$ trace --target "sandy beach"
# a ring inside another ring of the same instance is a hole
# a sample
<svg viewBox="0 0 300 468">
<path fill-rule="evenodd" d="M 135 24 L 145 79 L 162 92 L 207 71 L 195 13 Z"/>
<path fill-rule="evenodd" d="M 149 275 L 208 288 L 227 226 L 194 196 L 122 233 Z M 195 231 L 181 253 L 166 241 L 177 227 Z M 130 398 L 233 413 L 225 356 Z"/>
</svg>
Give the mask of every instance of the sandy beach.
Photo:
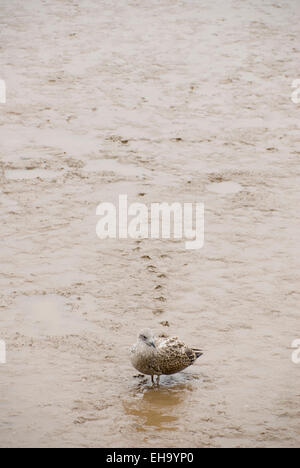
<svg viewBox="0 0 300 468">
<path fill-rule="evenodd" d="M 293 80 L 300 79 L 299 25 L 300 3 L 296 0 L 111 0 L 0 0 L 0 78 L 6 82 L 6 104 L 0 104 L 0 258 L 0 340 L 6 341 L 6 364 L 0 364 L 0 447 L 300 447 L 300 365 L 292 362 L 292 342 L 300 337 L 299 317 L 300 279 L 299 241 L 300 105 L 291 100 Z M 96 236 L 97 206 L 103 202 L 115 202 L 120 194 L 127 194 L 131 203 L 205 203 L 205 246 L 200 250 L 187 250 L 179 240 L 127 239 L 101 240 Z M 146 327 L 177 336 L 205 352 L 194 366 L 179 374 L 162 378 L 160 388 L 151 387 L 150 379 L 141 379 L 130 365 L 129 350 L 139 329 Z"/>
</svg>

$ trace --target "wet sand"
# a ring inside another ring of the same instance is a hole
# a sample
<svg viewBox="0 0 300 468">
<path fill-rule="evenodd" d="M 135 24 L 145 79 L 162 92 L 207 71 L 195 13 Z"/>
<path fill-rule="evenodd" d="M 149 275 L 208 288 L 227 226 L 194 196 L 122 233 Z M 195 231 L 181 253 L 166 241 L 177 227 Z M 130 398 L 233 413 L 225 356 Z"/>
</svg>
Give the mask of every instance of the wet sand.
<svg viewBox="0 0 300 468">
<path fill-rule="evenodd" d="M 224 0 L 81 1 L 2 0 L 0 8 L 1 36 L 1 77 L 7 84 L 7 104 L 0 104 L 0 206 L 1 210 L 0 337 L 7 343 L 7 364 L 0 366 L 0 447 L 41 447 L 300 447 L 300 367 L 291 362 L 291 342 L 300 337 L 299 320 L 299 154 L 299 106 L 291 102 L 291 82 L 299 77 L 299 21 L 300 5 L 298 1 Z M 205 202 L 206 211 L 205 248 L 195 252 L 185 250 L 183 242 L 146 240 L 100 241 L 96 236 L 96 206 L 101 202 L 115 200 L 119 194 L 127 194 L 131 202 Z M 205 355 L 191 368 L 178 375 L 162 378 L 161 388 L 152 388 L 148 379 L 139 379 L 129 363 L 128 349 L 135 340 L 137 330 L 144 327 L 176 334 L 192 346 L 203 348 Z"/>
</svg>

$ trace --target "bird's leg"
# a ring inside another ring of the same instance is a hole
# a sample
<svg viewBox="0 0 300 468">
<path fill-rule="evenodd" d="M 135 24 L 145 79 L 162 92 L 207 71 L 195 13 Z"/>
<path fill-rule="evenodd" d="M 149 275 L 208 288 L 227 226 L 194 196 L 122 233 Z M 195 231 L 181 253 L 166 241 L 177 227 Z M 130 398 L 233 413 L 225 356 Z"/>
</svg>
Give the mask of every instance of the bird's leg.
<svg viewBox="0 0 300 468">
<path fill-rule="evenodd" d="M 157 376 L 157 381 L 156 382 L 157 386 L 159 386 L 160 380 L 160 375 Z"/>
<path fill-rule="evenodd" d="M 153 386 L 155 384 L 154 380 L 154 376 L 152 375 L 151 374 L 151 379 Z"/>
</svg>

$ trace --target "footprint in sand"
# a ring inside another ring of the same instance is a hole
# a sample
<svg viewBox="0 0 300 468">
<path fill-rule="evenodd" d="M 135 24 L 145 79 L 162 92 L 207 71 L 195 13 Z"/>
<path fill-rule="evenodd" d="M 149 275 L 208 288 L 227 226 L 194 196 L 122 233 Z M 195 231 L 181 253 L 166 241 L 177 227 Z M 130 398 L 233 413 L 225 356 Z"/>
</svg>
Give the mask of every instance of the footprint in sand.
<svg viewBox="0 0 300 468">
<path fill-rule="evenodd" d="M 141 257 L 141 259 L 146 260 L 151 260 L 151 257 L 147 255 L 145 255 Z"/>
<path fill-rule="evenodd" d="M 159 273 L 158 278 L 162 279 L 166 279 L 168 277 L 164 274 L 160 274 Z"/>
<path fill-rule="evenodd" d="M 160 315 L 164 313 L 164 310 L 162 309 L 157 309 L 153 311 L 153 315 L 159 316 Z"/>
<path fill-rule="evenodd" d="M 167 302 L 167 299 L 165 297 L 161 296 L 160 297 L 156 297 L 155 300 L 162 302 Z"/>
</svg>

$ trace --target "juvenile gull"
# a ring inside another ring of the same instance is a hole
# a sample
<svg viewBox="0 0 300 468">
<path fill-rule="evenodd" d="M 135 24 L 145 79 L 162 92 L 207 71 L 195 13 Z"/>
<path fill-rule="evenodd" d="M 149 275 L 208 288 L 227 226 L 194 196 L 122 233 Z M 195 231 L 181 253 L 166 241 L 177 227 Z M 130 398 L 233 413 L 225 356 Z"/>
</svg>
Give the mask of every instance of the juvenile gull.
<svg viewBox="0 0 300 468">
<path fill-rule="evenodd" d="M 131 349 L 131 362 L 134 368 L 144 375 L 151 375 L 152 383 L 154 383 L 154 375 L 158 377 L 156 383 L 159 384 L 160 375 L 168 375 L 178 373 L 191 365 L 204 353 L 199 349 L 191 348 L 181 341 L 177 337 L 155 336 L 151 330 L 145 329 L 138 334 L 138 341 Z"/>
</svg>

